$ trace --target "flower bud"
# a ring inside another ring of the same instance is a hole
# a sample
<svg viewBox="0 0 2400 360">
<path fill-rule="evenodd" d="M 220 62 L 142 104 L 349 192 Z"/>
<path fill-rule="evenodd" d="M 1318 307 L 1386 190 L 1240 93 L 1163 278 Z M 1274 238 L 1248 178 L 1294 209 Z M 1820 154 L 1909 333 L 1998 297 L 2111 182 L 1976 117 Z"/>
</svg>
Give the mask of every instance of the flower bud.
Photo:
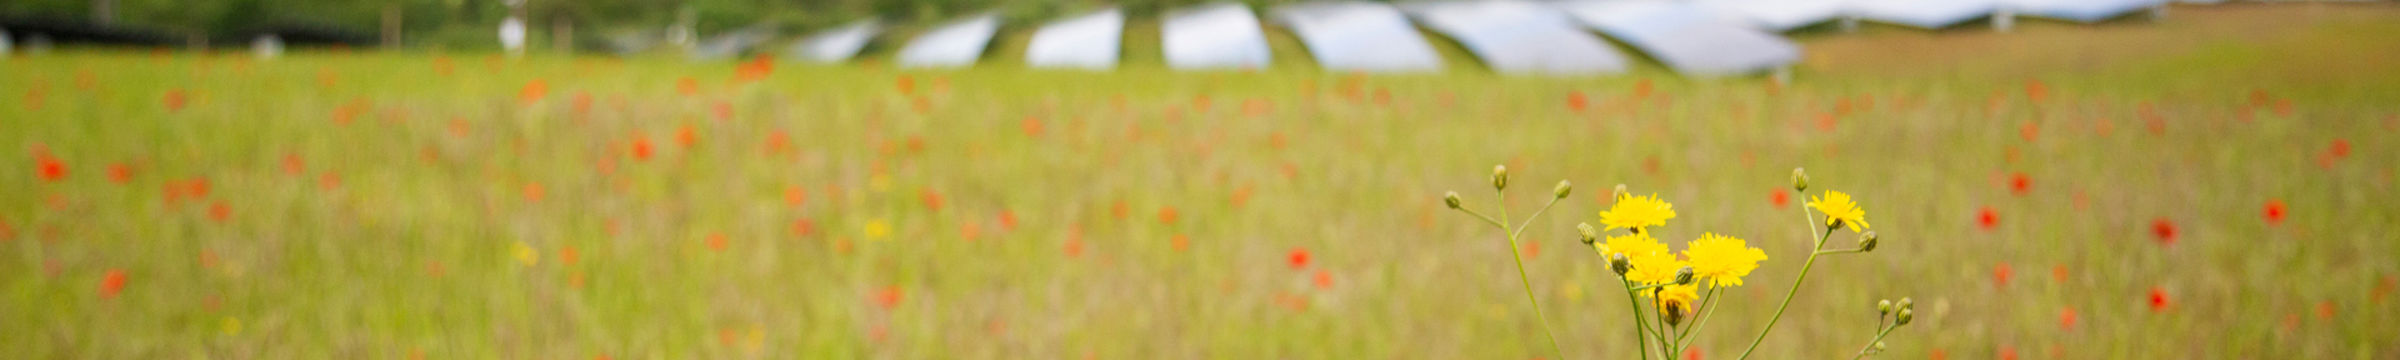
<svg viewBox="0 0 2400 360">
<path fill-rule="evenodd" d="M 1882 341 L 1878 341 L 1873 344 L 1872 348 L 1876 352 L 1881 352 L 1886 350 L 1886 343 Z"/>
<path fill-rule="evenodd" d="M 1553 190 L 1554 198 L 1560 199 L 1564 199 L 1571 193 L 1572 187 L 1569 181 L 1562 180 L 1555 185 Z"/>
<path fill-rule="evenodd" d="M 1462 205 L 1462 201 L 1458 193 L 1452 191 L 1446 193 L 1443 199 L 1448 208 L 1455 209 L 1461 209 Z"/>
<path fill-rule="evenodd" d="M 1907 308 L 1903 308 L 1899 310 L 1896 320 L 1895 325 L 1896 326 L 1909 324 L 1913 319 L 1913 309 Z"/>
<path fill-rule="evenodd" d="M 1684 316 L 1682 307 L 1671 302 L 1662 304 L 1661 310 L 1664 320 L 1670 327 L 1678 325 Z"/>
<path fill-rule="evenodd" d="M 1876 232 L 1872 231 L 1869 231 L 1862 234 L 1858 241 L 1859 252 L 1869 252 L 1875 249 L 1878 240 Z"/>
<path fill-rule="evenodd" d="M 1879 316 L 1889 315 L 1893 308 L 1893 302 L 1885 298 L 1885 300 L 1881 300 L 1877 303 L 1877 307 Z"/>
<path fill-rule="evenodd" d="M 1901 299 L 1896 303 L 1896 309 L 1913 309 L 1913 298 L 1905 297 Z"/>
<path fill-rule="evenodd" d="M 1491 181 L 1496 190 L 1503 190 L 1506 188 L 1508 177 L 1507 168 L 1503 165 L 1496 165 L 1493 170 L 1491 178 Z"/>
<path fill-rule="evenodd" d="M 1673 282 L 1678 285 L 1683 285 L 1690 284 L 1694 281 L 1695 273 L 1693 267 L 1686 266 L 1680 269 L 1679 269 Z"/>
<path fill-rule="evenodd" d="M 1614 188 L 1612 196 L 1612 201 L 1622 201 L 1630 196 L 1627 186 L 1623 184 L 1617 184 Z"/>
<path fill-rule="evenodd" d="M 1618 275 L 1622 276 L 1629 272 L 1630 268 L 1630 260 L 1628 256 L 1620 253 L 1621 254 L 1615 254 L 1610 260 L 1610 267 Z"/>
<path fill-rule="evenodd" d="M 1797 191 L 1804 192 L 1808 186 L 1808 177 L 1803 168 L 1794 168 L 1791 179 L 1793 188 Z"/>
<path fill-rule="evenodd" d="M 1587 245 L 1595 244 L 1598 240 L 1598 230 L 1587 222 L 1577 224 L 1577 229 L 1579 233 L 1581 242 Z"/>
</svg>

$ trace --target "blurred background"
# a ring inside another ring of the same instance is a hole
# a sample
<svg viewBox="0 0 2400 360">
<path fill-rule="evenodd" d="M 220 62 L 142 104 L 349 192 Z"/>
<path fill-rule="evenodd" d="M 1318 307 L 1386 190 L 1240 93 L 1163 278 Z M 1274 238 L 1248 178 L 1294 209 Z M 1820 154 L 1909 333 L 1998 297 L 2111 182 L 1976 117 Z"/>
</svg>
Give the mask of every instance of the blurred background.
<svg viewBox="0 0 2400 360">
<path fill-rule="evenodd" d="M 1389 358 L 1476 359 L 1639 358 L 1623 283 L 1573 230 L 1615 204 L 1614 185 L 1670 202 L 1679 215 L 1653 233 L 1673 251 L 1708 233 L 1742 238 L 1769 257 L 1739 286 L 1728 287 L 1681 359 L 1739 359 L 1799 277 L 1812 249 L 1802 206 L 1830 190 L 1852 194 L 1881 238 L 1874 252 L 1822 256 L 1753 359 L 1853 358 L 1874 342 L 1877 300 L 1913 298 L 1916 322 L 1890 333 L 1880 359 L 2399 359 L 2400 221 L 2400 47 L 2400 3 L 2384 1 L 1932 0 L 1652 0 L 1405 2 L 606 0 L 5 0 L 0 13 L 0 358 L 595 359 L 772 358 Z M 1520 244 L 1440 200 L 1450 190 L 1487 215 L 1505 209 L 1528 227 Z M 1530 222 L 1561 179 L 1571 193 Z M 1492 166 L 1512 169 L 1509 188 L 1491 188 Z M 1843 230 L 1826 248 L 1856 247 L 1859 235 Z M 1791 188 L 1794 167 L 1814 176 L 1806 192 Z"/>
</svg>

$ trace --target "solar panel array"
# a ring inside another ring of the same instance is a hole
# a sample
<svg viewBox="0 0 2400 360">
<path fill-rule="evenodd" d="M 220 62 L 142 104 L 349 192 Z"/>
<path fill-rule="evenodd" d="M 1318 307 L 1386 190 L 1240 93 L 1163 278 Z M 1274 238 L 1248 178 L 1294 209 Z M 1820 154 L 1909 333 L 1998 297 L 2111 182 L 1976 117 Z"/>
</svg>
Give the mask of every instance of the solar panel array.
<svg viewBox="0 0 2400 360">
<path fill-rule="evenodd" d="M 1452 0 L 1395 5 L 1379 2 L 1341 0 L 1284 5 L 1269 10 L 1267 20 L 1292 32 L 1315 63 L 1327 70 L 1373 72 L 1430 72 L 1446 66 L 1418 27 L 1454 40 L 1496 73 L 1534 75 L 1592 75 L 1624 72 L 1630 60 L 1595 33 L 1625 44 L 1676 71 L 1696 75 L 1756 74 L 1786 67 L 1800 60 L 1801 47 L 1778 34 L 1835 22 L 1846 29 L 1866 21 L 1926 29 L 1943 29 L 1989 19 L 1993 28 L 2005 31 L 2017 15 L 2090 23 L 2147 12 L 2158 17 L 2168 2 L 2214 2 L 2218 0 Z M 1168 67 L 1181 70 L 1256 69 L 1267 67 L 1273 57 L 1260 16 L 1239 2 L 1220 2 L 1166 11 L 1160 23 L 1161 51 Z M 1033 32 L 1024 59 L 1032 68 L 1115 69 L 1121 57 L 1126 18 L 1122 9 L 1106 9 L 1046 23 Z M 901 67 L 950 68 L 973 66 L 1001 26 L 999 15 L 988 13 L 959 19 L 921 33 L 899 50 L 896 61 Z M 787 52 L 801 61 L 827 63 L 847 61 L 883 33 L 884 24 L 870 18 L 813 34 L 794 43 Z M 709 55 L 758 44 L 757 34 L 735 34 L 703 47 Z"/>
</svg>

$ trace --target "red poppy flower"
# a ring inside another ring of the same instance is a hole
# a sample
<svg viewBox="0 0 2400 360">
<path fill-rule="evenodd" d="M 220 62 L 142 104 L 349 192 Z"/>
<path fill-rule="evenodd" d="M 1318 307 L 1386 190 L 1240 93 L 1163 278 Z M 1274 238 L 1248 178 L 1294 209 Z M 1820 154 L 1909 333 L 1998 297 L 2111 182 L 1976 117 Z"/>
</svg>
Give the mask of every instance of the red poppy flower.
<svg viewBox="0 0 2400 360">
<path fill-rule="evenodd" d="M 184 108 L 187 102 L 187 95 L 185 91 L 181 89 L 174 89 L 165 93 L 162 101 L 166 109 L 170 112 L 177 112 Z"/>
<path fill-rule="evenodd" d="M 1786 207 L 1789 202 L 1789 193 L 1781 189 L 1777 189 L 1772 192 L 1770 197 L 1771 203 L 1775 208 L 1780 209 Z"/>
<path fill-rule="evenodd" d="M 2073 307 L 2064 307 L 2059 317 L 2059 323 L 2062 330 L 2073 330 L 2078 321 L 2078 315 Z"/>
<path fill-rule="evenodd" d="M 687 149 L 693 147 L 697 142 L 695 129 L 689 125 L 684 125 L 679 127 L 676 133 L 675 138 L 678 146 Z"/>
<path fill-rule="evenodd" d="M 637 133 L 630 146 L 630 151 L 633 157 L 637 160 L 647 160 L 653 155 L 653 147 L 647 138 Z"/>
<path fill-rule="evenodd" d="M 876 305 L 886 310 L 890 310 L 896 308 L 903 299 L 903 294 L 901 289 L 897 286 L 890 286 L 877 290 L 873 296 L 873 300 Z"/>
<path fill-rule="evenodd" d="M 2013 270 L 2009 263 L 2001 262 L 1993 269 L 1993 278 L 1995 286 L 2000 287 L 2006 287 L 2013 276 Z"/>
<path fill-rule="evenodd" d="M 122 269 L 110 269 L 104 275 L 99 288 L 99 294 L 102 299 L 112 299 L 118 295 L 127 282 L 127 275 Z"/>
<path fill-rule="evenodd" d="M 2053 265 L 2052 273 L 2054 281 L 2063 283 L 2069 280 L 2069 271 L 2065 265 Z"/>
<path fill-rule="evenodd" d="M 536 79 L 529 82 L 520 89 L 519 98 L 520 102 L 525 103 L 531 103 L 539 101 L 546 96 L 549 88 L 545 80 Z"/>
<path fill-rule="evenodd" d="M 998 217 L 1002 231 L 1012 231 L 1018 226 L 1018 220 L 1012 211 L 1003 210 Z"/>
<path fill-rule="evenodd" d="M 2347 157 L 2351 151 L 2351 144 L 2345 139 L 2335 139 L 2332 143 L 2328 151 L 2329 154 L 2337 158 Z"/>
<path fill-rule="evenodd" d="M 111 166 L 108 171 L 110 180 L 115 183 L 122 184 L 128 183 L 131 179 L 133 172 L 131 165 L 123 163 L 118 163 Z"/>
<path fill-rule="evenodd" d="M 1315 273 L 1313 281 L 1317 288 L 1322 289 L 1330 289 L 1333 285 L 1333 278 L 1329 271 L 1320 270 Z"/>
<path fill-rule="evenodd" d="M 1987 206 L 1980 209 L 1977 216 L 1977 222 L 1981 229 L 1988 231 L 1993 230 L 1997 227 L 1999 219 L 1995 209 Z"/>
<path fill-rule="evenodd" d="M 2005 347 L 2000 350 L 1999 357 L 2003 360 L 2018 360 L 2018 352 L 2012 347 Z"/>
<path fill-rule="evenodd" d="M 559 257 L 562 265 L 569 266 L 575 265 L 579 260 L 580 256 L 577 248 L 571 245 L 565 245 L 560 250 Z"/>
<path fill-rule="evenodd" d="M 1029 137 L 1035 137 L 1040 136 L 1043 131 L 1043 123 L 1038 117 L 1028 116 L 1021 120 L 1020 125 L 1021 130 Z"/>
<path fill-rule="evenodd" d="M 1163 224 L 1173 224 L 1178 220 L 1179 216 L 1177 210 L 1171 206 L 1165 206 L 1160 209 L 1156 215 L 1159 221 Z"/>
<path fill-rule="evenodd" d="M 527 202 L 537 202 L 543 199 L 546 191 L 541 183 L 537 182 L 532 182 L 527 184 L 523 188 L 523 196 Z"/>
<path fill-rule="evenodd" d="M 68 175 L 68 171 L 63 162 L 47 154 L 36 154 L 37 177 L 46 182 L 56 182 L 62 180 Z"/>
<path fill-rule="evenodd" d="M 1699 348 L 1695 347 L 1693 348 L 1687 348 L 1684 354 L 1684 360 L 1702 360 L 1703 358 L 1702 352 Z"/>
<path fill-rule="evenodd" d="M 2167 293 L 2163 288 L 2154 286 L 2148 291 L 2148 301 L 2150 309 L 2155 312 L 2164 311 L 2170 305 Z"/>
<path fill-rule="evenodd" d="M 793 221 L 790 227 L 794 236 L 807 236 L 813 234 L 815 229 L 815 225 L 812 220 L 805 218 L 801 218 Z"/>
<path fill-rule="evenodd" d="M 2025 86 L 2025 90 L 2027 98 L 2032 101 L 2037 102 L 2045 101 L 2049 94 L 2049 90 L 2044 82 L 2037 80 L 2028 80 Z"/>
<path fill-rule="evenodd" d="M 2269 199 L 2267 202 L 2266 217 L 2267 215 L 2267 225 L 2278 225 L 2283 224 L 2283 214 L 2284 208 L 2283 203 L 2283 199 Z"/>
<path fill-rule="evenodd" d="M 728 241 L 725 235 L 721 233 L 711 233 L 705 240 L 706 246 L 710 248 L 712 251 L 721 252 L 725 250 L 728 246 Z"/>
<path fill-rule="evenodd" d="M 2168 219 L 2162 218 L 2154 220 L 2151 231 L 2158 241 L 2163 246 L 2170 246 L 2174 245 L 2177 235 L 2177 228 L 2175 224 Z"/>
<path fill-rule="evenodd" d="M 1566 102 L 1570 110 L 1577 112 L 1585 111 L 1588 107 L 1588 100 L 1582 92 L 1578 91 L 1572 91 L 1567 95 Z"/>
<path fill-rule="evenodd" d="M 943 207 L 944 203 L 943 197 L 936 191 L 929 189 L 922 189 L 920 192 L 920 200 L 929 210 L 938 211 Z"/>
<path fill-rule="evenodd" d="M 208 209 L 208 217 L 212 220 L 221 223 L 225 222 L 230 219 L 231 212 L 231 208 L 226 202 L 219 200 L 211 204 Z"/>
<path fill-rule="evenodd" d="M 1305 268 L 1310 263 L 1310 253 L 1304 248 L 1294 248 L 1287 257 L 1287 261 L 1290 267 L 1297 269 Z"/>
<path fill-rule="evenodd" d="M 2020 135 L 2023 140 L 2028 141 L 2035 141 L 2039 134 L 2039 128 L 2036 123 L 2028 122 L 2020 125 Z"/>
<path fill-rule="evenodd" d="M 2009 184 L 2011 191 L 2016 195 L 2021 196 L 2028 195 L 2030 188 L 2030 179 L 2028 175 L 2021 172 L 2012 174 Z"/>
</svg>

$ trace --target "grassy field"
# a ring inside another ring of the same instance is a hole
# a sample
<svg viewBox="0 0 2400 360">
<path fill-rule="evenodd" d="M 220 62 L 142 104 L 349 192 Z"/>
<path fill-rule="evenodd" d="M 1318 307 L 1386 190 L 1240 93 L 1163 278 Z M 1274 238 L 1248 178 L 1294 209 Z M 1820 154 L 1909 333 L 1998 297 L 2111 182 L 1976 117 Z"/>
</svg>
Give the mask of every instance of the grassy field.
<svg viewBox="0 0 2400 360">
<path fill-rule="evenodd" d="M 1803 33 L 1809 55 L 1788 86 L 1753 78 L 1683 79 L 1648 64 L 1631 75 L 1583 79 L 1509 78 L 1478 69 L 1443 75 L 1368 76 L 1312 71 L 1289 39 L 1278 40 L 1278 68 L 1248 73 L 1174 73 L 1142 60 L 1113 73 L 1047 72 L 1002 65 L 955 72 L 903 71 L 884 65 L 761 68 L 663 59 L 499 58 L 481 54 L 304 53 L 266 62 L 235 54 L 72 51 L 0 62 L 0 210 L 0 354 L 16 358 L 1355 358 L 1554 358 L 1509 258 L 1518 251 L 1568 358 L 1632 358 L 1630 316 L 1604 261 L 1575 240 L 1574 223 L 1595 220 L 1615 183 L 1675 203 L 1680 216 L 1657 236 L 1676 247 L 1706 231 L 1742 237 L 1772 257 L 1727 297 L 1688 357 L 1732 359 L 1761 328 L 1806 258 L 1809 242 L 1787 174 L 1806 166 L 1814 187 L 1855 194 L 1883 239 L 1875 253 L 1823 257 L 1761 352 L 1768 359 L 1846 358 L 1867 341 L 1876 299 L 1914 297 L 1919 319 L 1891 336 L 1888 358 L 2231 358 L 2400 359 L 2400 316 L 2391 299 L 2400 256 L 2400 156 L 2400 7 L 2385 5 L 2179 6 L 2168 21 L 2074 25 L 2034 21 L 2005 34 L 1974 27 L 1932 33 L 1871 26 L 1857 34 Z M 1444 208 L 1439 195 L 1455 189 L 1486 211 L 1497 205 L 1485 176 L 1494 163 L 1514 169 L 1509 208 L 1530 212 L 1560 178 L 1576 182 L 1576 193 L 1536 222 L 1516 250 L 1478 221 Z"/>
</svg>

